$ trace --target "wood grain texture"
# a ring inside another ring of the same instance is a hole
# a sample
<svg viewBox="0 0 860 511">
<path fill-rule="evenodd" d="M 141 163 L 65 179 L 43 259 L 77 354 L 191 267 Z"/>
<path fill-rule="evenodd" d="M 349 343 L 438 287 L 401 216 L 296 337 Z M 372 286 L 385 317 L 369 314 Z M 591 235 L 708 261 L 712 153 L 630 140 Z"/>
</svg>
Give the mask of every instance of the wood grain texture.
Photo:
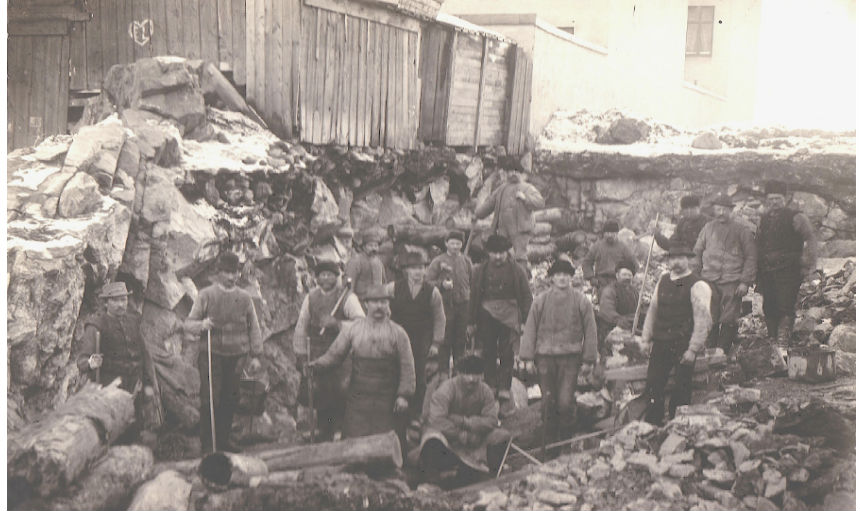
<svg viewBox="0 0 860 511">
<path fill-rule="evenodd" d="M 244 30 L 245 38 L 245 53 L 247 57 L 245 60 L 245 73 L 246 97 L 255 107 L 259 108 L 258 99 L 256 96 L 256 89 L 257 79 L 255 67 L 256 61 L 254 56 L 257 52 L 258 44 L 256 30 L 256 4 L 265 0 L 245 0 L 246 13 Z"/>
<path fill-rule="evenodd" d="M 235 83 L 240 86 L 247 84 L 247 74 L 246 57 L 247 53 L 246 42 L 246 0 L 232 0 L 231 4 L 232 26 L 233 70 L 233 75 Z"/>
<path fill-rule="evenodd" d="M 232 0 L 216 0 L 217 4 L 216 23 L 218 41 L 217 64 L 223 63 L 229 66 L 234 72 L 234 81 L 235 79 L 235 74 L 233 46 L 233 11 Z"/>
<path fill-rule="evenodd" d="M 80 90 L 87 88 L 87 64 L 86 60 L 87 56 L 86 49 L 86 22 L 73 22 L 70 28 L 70 88 L 74 90 Z"/>
<path fill-rule="evenodd" d="M 205 60 L 213 63 L 218 67 L 221 60 L 219 56 L 219 46 L 220 46 L 218 17 L 219 11 L 219 4 L 225 0 L 199 0 L 198 12 L 200 21 L 200 48 L 201 58 Z"/>
</svg>

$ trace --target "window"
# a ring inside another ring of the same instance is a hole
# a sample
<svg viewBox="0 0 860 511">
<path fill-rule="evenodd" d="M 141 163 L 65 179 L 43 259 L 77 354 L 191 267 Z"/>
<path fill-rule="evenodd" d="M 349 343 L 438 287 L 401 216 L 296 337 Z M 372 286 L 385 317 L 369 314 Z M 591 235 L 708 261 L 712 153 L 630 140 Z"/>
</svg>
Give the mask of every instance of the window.
<svg viewBox="0 0 860 511">
<path fill-rule="evenodd" d="M 710 56 L 712 52 L 714 17 L 714 6 L 688 6 L 688 18 L 686 40 L 686 55 L 701 55 Z"/>
</svg>

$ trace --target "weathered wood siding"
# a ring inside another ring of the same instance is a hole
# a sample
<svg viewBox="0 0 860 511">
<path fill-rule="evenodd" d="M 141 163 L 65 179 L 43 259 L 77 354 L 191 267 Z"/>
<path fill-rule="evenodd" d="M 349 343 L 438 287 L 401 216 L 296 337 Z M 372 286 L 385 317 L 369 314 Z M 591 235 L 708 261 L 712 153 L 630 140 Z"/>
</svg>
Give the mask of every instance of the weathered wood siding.
<svg viewBox="0 0 860 511">
<path fill-rule="evenodd" d="M 450 89 L 450 73 L 452 42 L 454 35 L 454 30 L 440 24 L 431 23 L 423 26 L 421 37 L 421 56 L 420 65 L 421 87 L 421 96 L 419 130 L 419 139 L 425 142 L 445 143 L 448 96 Z"/>
<path fill-rule="evenodd" d="M 532 70 L 532 61 L 522 48 L 518 47 L 510 53 L 509 69 L 511 77 L 509 99 L 507 103 L 507 118 L 505 142 L 506 148 L 509 154 L 522 154 L 528 150 L 528 140 L 530 117 Z"/>
<path fill-rule="evenodd" d="M 71 90 L 100 90 L 103 78 L 112 65 L 129 63 L 141 58 L 163 55 L 174 55 L 188 58 L 208 60 L 233 71 L 234 81 L 240 85 L 245 83 L 245 0 L 87 0 L 86 6 L 94 15 L 90 21 L 73 23 L 71 38 Z"/>
</svg>

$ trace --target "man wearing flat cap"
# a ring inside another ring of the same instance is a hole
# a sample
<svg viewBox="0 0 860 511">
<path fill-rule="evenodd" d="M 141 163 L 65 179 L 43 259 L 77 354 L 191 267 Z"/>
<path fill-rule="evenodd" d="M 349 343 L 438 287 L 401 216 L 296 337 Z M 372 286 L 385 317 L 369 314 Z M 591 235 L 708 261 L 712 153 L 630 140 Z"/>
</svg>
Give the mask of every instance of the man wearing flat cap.
<svg viewBox="0 0 860 511">
<path fill-rule="evenodd" d="M 728 357 L 733 357 L 733 347 L 736 343 L 742 300 L 755 280 L 756 276 L 757 251 L 752 231 L 733 217 L 734 204 L 728 196 L 720 195 L 713 202 L 713 207 L 716 218 L 707 223 L 700 233 L 693 250 L 696 254 L 693 271 L 700 270 L 701 277 L 710 283 L 715 297 L 715 309 L 718 310 L 709 339 L 712 346 L 720 347 Z"/>
<path fill-rule="evenodd" d="M 569 438 L 574 435 L 576 403 L 574 395 L 581 366 L 586 376 L 592 370 L 597 358 L 598 348 L 596 324 L 592 304 L 584 294 L 570 285 L 575 272 L 574 266 L 564 258 L 554 262 L 547 273 L 553 285 L 537 297 L 531 306 L 521 341 L 519 356 L 525 363 L 526 372 L 534 372 L 535 366 L 539 377 L 548 441 Z"/>
<path fill-rule="evenodd" d="M 632 330 L 635 313 L 638 303 L 638 292 L 633 284 L 632 280 L 635 273 L 635 267 L 627 261 L 622 261 L 616 264 L 615 281 L 603 288 L 600 295 L 599 306 L 597 314 L 598 338 L 601 355 L 608 356 L 604 344 L 606 337 L 616 326 L 628 332 Z"/>
<path fill-rule="evenodd" d="M 425 259 L 421 253 L 409 252 L 406 256 L 404 268 L 404 277 L 385 286 L 386 292 L 393 297 L 391 305 L 391 319 L 405 329 L 409 337 L 413 354 L 416 377 L 416 389 L 413 397 L 410 401 L 410 418 L 416 419 L 420 416 L 426 388 L 426 369 L 428 357 L 435 357 L 444 339 L 446 319 L 441 293 L 436 287 L 425 281 Z"/>
<path fill-rule="evenodd" d="M 674 418 L 676 407 L 690 403 L 692 392 L 692 380 L 697 356 L 704 351 L 711 320 L 710 306 L 711 298 L 711 287 L 689 268 L 690 260 L 695 254 L 681 245 L 670 246 L 668 254 L 669 271 L 661 276 L 653 293 L 644 324 L 642 339 L 648 346 L 650 354 L 646 383 L 646 393 L 650 397 L 645 420 L 656 425 L 662 425 L 665 412 L 665 388 L 673 368 L 675 381 L 669 405 L 669 417 Z"/>
<path fill-rule="evenodd" d="M 788 188 L 784 182 L 770 181 L 765 183 L 766 203 L 766 211 L 762 217 L 756 235 L 756 242 L 758 253 L 757 291 L 763 295 L 763 309 L 768 335 L 771 339 L 784 344 L 788 342 L 793 331 L 797 295 L 803 279 L 815 270 L 817 261 L 817 242 L 814 230 L 808 218 L 797 210 L 787 207 Z"/>
<path fill-rule="evenodd" d="M 385 267 L 378 254 L 383 235 L 376 229 L 368 229 L 361 235 L 361 250 L 353 255 L 346 264 L 344 272 L 346 278 L 352 280 L 353 290 L 359 299 L 363 300 L 366 293 L 372 286 L 385 284 L 386 280 Z"/>
<path fill-rule="evenodd" d="M 349 291 L 340 307 L 332 314 L 333 310 L 344 290 L 343 286 L 338 284 L 339 268 L 335 262 L 322 260 L 314 268 L 317 285 L 308 294 L 303 301 L 294 332 L 293 347 L 297 363 L 302 367 L 309 361 L 308 348 L 310 348 L 310 361 L 324 354 L 346 323 L 366 316 L 355 294 Z M 325 374 L 314 382 L 314 405 L 317 411 L 320 431 L 320 440 L 325 441 L 332 440 L 335 432 L 341 427 L 343 408 L 343 397 L 339 384 L 347 378 L 345 373 L 351 369 L 350 364 L 344 364 L 330 374 Z"/>
<path fill-rule="evenodd" d="M 656 244 L 664 250 L 668 250 L 671 245 L 679 244 L 691 249 L 694 247 L 700 233 L 704 226 L 710 219 L 706 216 L 701 214 L 699 197 L 689 195 L 682 198 L 680 202 L 680 216 L 674 232 L 671 237 L 667 238 L 659 232 L 659 227 L 655 226 L 653 234 Z"/>
<path fill-rule="evenodd" d="M 634 254 L 630 247 L 618 238 L 619 226 L 618 221 L 608 220 L 604 223 L 602 237 L 591 246 L 583 262 L 583 277 L 591 281 L 592 285 L 597 291 L 598 298 L 603 287 L 614 282 L 616 265 L 623 260 L 637 269 L 638 263 Z"/>
<path fill-rule="evenodd" d="M 344 437 L 349 438 L 372 435 L 392 430 L 396 431 L 401 441 L 401 446 L 405 449 L 405 415 L 408 410 L 409 402 L 415 391 L 415 373 L 414 360 L 408 335 L 404 329 L 390 319 L 391 312 L 389 304 L 391 297 L 382 285 L 374 285 L 368 289 L 364 299 L 367 310 L 367 317 L 357 319 L 343 329 L 325 354 L 310 363 L 311 369 L 328 368 L 342 364 L 348 354 L 352 353 L 352 370 L 344 415 Z"/>
<path fill-rule="evenodd" d="M 453 356 L 454 363 L 463 356 L 466 339 L 466 329 L 468 321 L 469 297 L 471 282 L 472 263 L 468 256 L 462 253 L 464 238 L 463 232 L 451 230 L 446 237 L 446 251 L 434 258 L 427 269 L 425 278 L 427 282 L 437 287 L 441 291 L 445 307 L 446 323 L 445 339 L 439 349 L 440 369 L 447 372 L 449 365 L 449 357 Z"/>
<path fill-rule="evenodd" d="M 488 237 L 485 247 L 490 259 L 477 266 L 473 275 L 470 294 L 469 325 L 467 329 L 470 335 L 477 333 L 476 337 L 481 350 L 485 365 L 485 382 L 496 391 L 500 399 L 509 399 L 514 366 L 513 336 L 521 331 L 532 302 L 532 296 L 525 270 L 509 256 L 508 251 L 511 247 L 509 240 L 502 236 L 494 234 Z"/>
<path fill-rule="evenodd" d="M 200 433 L 202 452 L 211 452 L 213 447 L 211 425 L 207 419 L 210 415 L 209 375 L 208 330 L 211 335 L 212 388 L 214 393 L 215 415 L 215 437 L 219 451 L 239 451 L 229 440 L 238 397 L 239 375 L 239 363 L 242 358 L 251 355 L 249 370 L 256 371 L 260 365 L 259 357 L 263 355 L 263 340 L 252 296 L 237 285 L 242 273 L 238 256 L 232 252 L 225 252 L 219 257 L 217 281 L 200 291 L 188 317 L 201 333 L 201 343 L 198 359 L 198 368 L 200 375 Z"/>
</svg>

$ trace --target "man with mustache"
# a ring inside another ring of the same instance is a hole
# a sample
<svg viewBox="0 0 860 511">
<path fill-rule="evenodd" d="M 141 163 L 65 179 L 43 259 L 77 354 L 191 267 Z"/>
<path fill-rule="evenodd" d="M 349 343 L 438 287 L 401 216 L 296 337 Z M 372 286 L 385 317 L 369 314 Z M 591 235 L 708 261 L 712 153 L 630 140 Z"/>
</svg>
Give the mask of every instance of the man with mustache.
<svg viewBox="0 0 860 511">
<path fill-rule="evenodd" d="M 339 267 L 332 261 L 320 261 L 315 268 L 317 286 L 310 291 L 303 301 L 294 332 L 293 347 L 297 363 L 302 367 L 308 363 L 308 347 L 310 347 L 310 359 L 317 358 L 324 354 L 345 324 L 352 320 L 365 317 L 364 311 L 354 293 L 349 292 L 334 316 L 330 315 L 344 289 L 342 285 L 338 285 Z M 335 432 L 341 426 L 343 410 L 343 398 L 339 383 L 347 378 L 346 374 L 351 368 L 348 362 L 329 374 L 321 374 L 314 382 L 314 404 L 318 414 L 321 441 L 332 440 Z"/>
<path fill-rule="evenodd" d="M 603 227 L 602 239 L 592 244 L 583 262 L 583 277 L 591 281 L 592 286 L 596 289 L 598 298 L 602 289 L 613 282 L 615 278 L 615 268 L 618 263 L 624 261 L 637 269 L 638 265 L 635 255 L 628 245 L 618 239 L 618 233 L 620 229 L 618 222 L 613 220 L 607 220 Z"/>
<path fill-rule="evenodd" d="M 670 374 L 674 368 L 674 386 L 669 405 L 669 417 L 674 418 L 676 407 L 690 403 L 692 391 L 692 379 L 697 355 L 703 351 L 711 320 L 710 308 L 711 296 L 711 287 L 689 268 L 689 258 L 696 255 L 680 245 L 671 246 L 668 255 L 669 271 L 661 276 L 655 289 L 647 312 L 642 338 L 651 351 L 647 373 L 646 390 L 650 398 L 645 420 L 656 425 L 662 425 L 665 409 L 665 389 Z"/>
<path fill-rule="evenodd" d="M 808 218 L 797 210 L 786 207 L 788 191 L 787 185 L 783 182 L 770 181 L 765 184 L 766 202 L 766 211 L 761 220 L 756 236 L 758 256 L 757 290 L 763 295 L 763 309 L 768 335 L 773 341 L 785 344 L 789 341 L 793 330 L 797 297 L 802 281 L 815 270 L 817 259 L 817 242 L 813 228 Z"/>
<path fill-rule="evenodd" d="M 362 301 L 367 293 L 372 286 L 385 284 L 386 280 L 385 268 L 378 254 L 379 249 L 382 238 L 377 230 L 370 229 L 364 232 L 361 240 L 362 244 L 361 251 L 356 253 L 346 264 L 344 272 L 346 278 L 350 279 L 353 284 L 353 291 Z"/>
<path fill-rule="evenodd" d="M 532 296 L 525 270 L 508 255 L 511 245 L 508 239 L 496 234 L 488 236 L 485 248 L 489 255 L 489 260 L 482 263 L 475 269 L 471 289 L 468 334 L 473 335 L 476 331 L 485 365 L 484 380 L 490 387 L 495 389 L 500 399 L 509 399 L 513 373 L 514 356 L 512 336 L 522 331 L 522 327 L 532 302 Z"/>
<path fill-rule="evenodd" d="M 635 267 L 627 261 L 621 261 L 616 265 L 615 282 L 604 287 L 601 293 L 597 315 L 598 322 L 598 338 L 601 355 L 606 356 L 604 344 L 607 335 L 616 327 L 622 328 L 628 332 L 632 330 L 634 317 L 638 301 L 638 293 L 632 282 Z"/>
<path fill-rule="evenodd" d="M 742 297 L 746 294 L 756 278 L 757 251 L 752 231 L 732 217 L 733 203 L 728 196 L 721 195 L 712 203 L 716 218 L 706 224 L 700 233 L 693 250 L 696 254 L 695 269 L 701 269 L 700 276 L 710 283 L 715 297 L 715 307 L 718 311 L 715 315 L 713 329 L 709 337 L 710 345 L 720 347 L 729 358 L 733 357 L 732 351 L 737 339 L 738 323 L 740 316 Z"/>
<path fill-rule="evenodd" d="M 344 416 L 344 437 L 349 438 L 371 435 L 395 430 L 401 440 L 401 444 L 405 449 L 405 427 L 404 414 L 408 411 L 409 401 L 415 391 L 415 373 L 414 360 L 409 339 L 404 329 L 390 319 L 390 296 L 382 285 L 376 285 L 369 288 L 364 296 L 368 317 L 358 319 L 343 329 L 324 355 L 310 363 L 311 369 L 332 367 L 342 363 L 348 354 L 352 353 L 352 370 Z"/>
</svg>

